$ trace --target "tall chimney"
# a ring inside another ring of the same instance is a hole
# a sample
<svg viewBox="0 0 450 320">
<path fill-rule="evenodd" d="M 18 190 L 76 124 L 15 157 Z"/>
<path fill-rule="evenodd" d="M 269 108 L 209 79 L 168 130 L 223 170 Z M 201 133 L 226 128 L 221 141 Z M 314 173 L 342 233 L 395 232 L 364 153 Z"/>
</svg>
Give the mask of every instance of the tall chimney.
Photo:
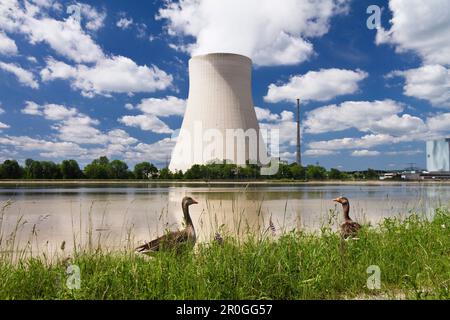
<svg viewBox="0 0 450 320">
<path fill-rule="evenodd" d="M 297 136 L 296 155 L 296 161 L 298 165 L 301 165 L 301 158 L 300 133 L 300 99 L 297 99 Z"/>
</svg>

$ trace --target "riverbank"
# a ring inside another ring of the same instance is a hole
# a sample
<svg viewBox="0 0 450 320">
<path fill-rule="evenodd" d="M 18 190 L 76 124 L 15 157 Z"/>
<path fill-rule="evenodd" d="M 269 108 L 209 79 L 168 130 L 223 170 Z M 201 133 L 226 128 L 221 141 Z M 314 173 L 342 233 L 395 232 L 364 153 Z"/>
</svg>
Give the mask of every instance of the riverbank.
<svg viewBox="0 0 450 320">
<path fill-rule="evenodd" d="M 215 242 L 199 245 L 194 252 L 186 251 L 178 255 L 174 253 L 159 253 L 149 258 L 130 252 L 79 251 L 70 257 L 64 256 L 64 250 L 57 262 L 50 263 L 45 258 L 23 259 L 16 263 L 9 262 L 7 253 L 0 254 L 0 299 L 360 299 L 384 298 L 391 299 L 450 299 L 450 212 L 446 209 L 438 209 L 432 221 L 413 215 L 403 220 L 390 218 L 373 227 L 365 226 L 356 239 L 342 242 L 339 235 L 325 227 L 319 233 L 292 232 L 276 238 L 272 236 L 270 231 L 257 238 L 252 237 L 240 243 L 235 239 L 225 237 L 222 246 Z M 70 276 L 66 273 L 70 265 L 73 272 Z M 78 283 L 76 275 L 80 275 Z"/>
<path fill-rule="evenodd" d="M 367 180 L 361 181 L 338 180 L 312 181 L 286 180 L 199 180 L 158 180 L 153 180 L 0 180 L 0 186 L 7 186 L 38 185 L 123 185 L 208 185 L 292 185 L 437 185 L 450 185 L 450 180 L 443 180 L 437 181 L 430 180 L 408 181 Z"/>
</svg>

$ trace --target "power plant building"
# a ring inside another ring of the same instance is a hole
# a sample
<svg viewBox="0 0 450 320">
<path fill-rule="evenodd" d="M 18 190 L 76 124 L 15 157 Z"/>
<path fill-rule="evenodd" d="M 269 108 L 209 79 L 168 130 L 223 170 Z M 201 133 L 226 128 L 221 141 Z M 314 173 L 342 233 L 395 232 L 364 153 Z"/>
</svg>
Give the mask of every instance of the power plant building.
<svg viewBox="0 0 450 320">
<path fill-rule="evenodd" d="M 194 56 L 189 61 L 189 92 L 186 110 L 182 124 L 172 156 L 169 168 L 172 171 L 180 170 L 185 171 L 195 164 L 205 164 L 217 161 L 226 161 L 244 166 L 247 162 L 260 163 L 261 158 L 260 154 L 265 154 L 265 146 L 262 138 L 253 103 L 251 86 L 252 62 L 250 58 L 241 55 L 228 53 L 214 53 L 204 55 Z"/>
<path fill-rule="evenodd" d="M 450 172 L 450 138 L 446 139 L 436 140 L 427 141 L 426 145 L 427 161 L 427 172 Z"/>
</svg>

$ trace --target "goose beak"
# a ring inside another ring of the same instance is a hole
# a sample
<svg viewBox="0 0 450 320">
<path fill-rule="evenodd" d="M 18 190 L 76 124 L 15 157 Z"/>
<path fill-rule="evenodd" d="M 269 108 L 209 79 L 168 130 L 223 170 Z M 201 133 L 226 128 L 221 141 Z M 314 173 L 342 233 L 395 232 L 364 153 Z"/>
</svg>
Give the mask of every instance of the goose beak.
<svg viewBox="0 0 450 320">
<path fill-rule="evenodd" d="M 193 204 L 198 204 L 198 202 L 196 200 L 192 199 L 193 203 L 192 201 Z"/>
<path fill-rule="evenodd" d="M 335 202 L 339 202 L 340 204 L 340 201 L 341 203 L 340 198 L 336 198 L 332 200 Z"/>
</svg>

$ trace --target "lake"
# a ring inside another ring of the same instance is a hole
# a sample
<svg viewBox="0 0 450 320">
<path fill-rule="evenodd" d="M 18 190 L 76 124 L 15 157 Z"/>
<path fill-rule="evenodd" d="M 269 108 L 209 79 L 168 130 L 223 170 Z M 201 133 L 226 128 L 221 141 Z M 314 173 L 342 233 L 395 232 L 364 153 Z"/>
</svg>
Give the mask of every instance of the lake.
<svg viewBox="0 0 450 320">
<path fill-rule="evenodd" d="M 145 184 L 115 184 L 99 185 L 95 184 L 0 185 L 0 229 L 1 249 L 5 250 L 6 242 L 14 243 L 13 251 L 19 251 L 27 245 L 35 252 L 58 252 L 62 243 L 66 243 L 65 252 L 73 250 L 73 245 L 109 248 L 113 250 L 132 247 L 163 234 L 168 229 L 173 230 L 182 227 L 181 199 L 186 195 L 192 196 L 200 204 L 191 206 L 191 215 L 200 241 L 209 241 L 216 232 L 241 236 L 249 233 L 268 234 L 269 220 L 273 222 L 276 234 L 295 229 L 314 231 L 325 225 L 335 228 L 342 219 L 340 206 L 331 200 L 343 195 L 350 199 L 352 218 L 358 222 L 375 224 L 385 217 L 400 216 L 404 217 L 415 211 L 431 216 L 435 208 L 450 205 L 450 185 L 434 183 L 336 184 L 227 184 L 188 183 L 180 184 Z"/>
</svg>

